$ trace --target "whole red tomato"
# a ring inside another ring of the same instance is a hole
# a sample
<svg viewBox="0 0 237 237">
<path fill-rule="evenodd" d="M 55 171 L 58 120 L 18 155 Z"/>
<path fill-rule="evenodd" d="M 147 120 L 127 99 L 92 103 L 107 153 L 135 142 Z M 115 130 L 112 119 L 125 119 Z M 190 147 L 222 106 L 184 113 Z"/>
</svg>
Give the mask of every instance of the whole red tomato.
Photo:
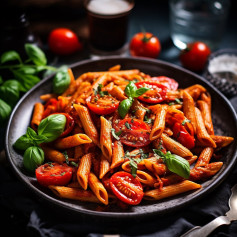
<svg viewBox="0 0 237 237">
<path fill-rule="evenodd" d="M 68 55 L 73 53 L 82 48 L 82 45 L 77 36 L 74 32 L 69 29 L 65 28 L 58 28 L 53 30 L 52 30 L 49 35 L 48 42 L 50 50 L 55 53 L 59 55 Z"/>
<path fill-rule="evenodd" d="M 135 34 L 132 38 L 130 42 L 130 54 L 133 56 L 139 56 L 153 58 L 157 58 L 161 50 L 161 46 L 158 38 L 151 33 L 147 32 L 142 32 Z"/>
<path fill-rule="evenodd" d="M 208 58 L 211 52 L 209 48 L 205 43 L 201 42 L 195 42 L 187 45 L 186 49 L 182 50 L 181 53 L 180 58 L 181 62 L 184 67 L 193 71 L 202 71 L 204 68 L 206 64 Z"/>
</svg>

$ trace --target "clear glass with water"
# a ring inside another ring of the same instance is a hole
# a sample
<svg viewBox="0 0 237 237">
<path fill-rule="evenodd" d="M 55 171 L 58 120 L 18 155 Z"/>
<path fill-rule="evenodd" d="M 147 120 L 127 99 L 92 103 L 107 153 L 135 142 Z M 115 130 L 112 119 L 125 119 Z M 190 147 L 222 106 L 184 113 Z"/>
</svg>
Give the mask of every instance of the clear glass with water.
<svg viewBox="0 0 237 237">
<path fill-rule="evenodd" d="M 175 46 L 180 49 L 184 49 L 188 43 L 197 41 L 201 41 L 205 43 L 213 50 L 217 48 L 220 43 L 224 33 L 230 4 L 230 0 L 170 0 L 170 23 L 171 37 Z"/>
</svg>

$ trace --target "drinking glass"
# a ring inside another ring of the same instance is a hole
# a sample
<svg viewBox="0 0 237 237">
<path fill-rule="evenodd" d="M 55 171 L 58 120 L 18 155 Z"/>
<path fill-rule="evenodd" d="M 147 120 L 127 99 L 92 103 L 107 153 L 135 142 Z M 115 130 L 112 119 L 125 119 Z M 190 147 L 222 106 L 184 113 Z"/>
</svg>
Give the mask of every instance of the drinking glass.
<svg viewBox="0 0 237 237">
<path fill-rule="evenodd" d="M 175 46 L 176 46 L 180 49 L 184 49 L 188 43 L 196 41 L 201 41 L 207 44 L 212 50 L 216 49 L 219 45 L 224 34 L 230 4 L 230 0 L 169 0 L 170 8 L 170 23 L 171 37 Z"/>
<path fill-rule="evenodd" d="M 129 14 L 134 6 L 134 1 L 128 0 L 88 0 L 84 3 L 87 10 L 89 29 L 89 39 L 91 47 L 95 50 L 103 52 L 112 52 L 117 51 L 122 48 L 125 44 L 127 40 L 127 35 Z"/>
</svg>

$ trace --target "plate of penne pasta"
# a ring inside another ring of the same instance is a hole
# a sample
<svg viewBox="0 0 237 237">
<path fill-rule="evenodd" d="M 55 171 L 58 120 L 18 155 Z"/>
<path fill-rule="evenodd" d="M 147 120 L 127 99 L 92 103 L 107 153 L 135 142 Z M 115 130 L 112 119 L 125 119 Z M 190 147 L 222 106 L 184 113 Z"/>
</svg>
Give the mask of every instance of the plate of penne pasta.
<svg viewBox="0 0 237 237">
<path fill-rule="evenodd" d="M 215 189 L 229 174 L 236 162 L 236 142 L 237 122 L 235 112 L 228 100 L 215 88 L 203 78 L 191 72 L 166 62 L 151 59 L 119 57 L 110 57 L 98 60 L 87 60 L 72 65 L 64 70 L 64 74 L 45 78 L 22 97 L 12 113 L 6 131 L 6 153 L 10 164 L 17 176 L 32 190 L 45 200 L 62 208 L 76 213 L 111 218 L 147 217 L 152 215 L 170 213 L 193 203 Z"/>
</svg>

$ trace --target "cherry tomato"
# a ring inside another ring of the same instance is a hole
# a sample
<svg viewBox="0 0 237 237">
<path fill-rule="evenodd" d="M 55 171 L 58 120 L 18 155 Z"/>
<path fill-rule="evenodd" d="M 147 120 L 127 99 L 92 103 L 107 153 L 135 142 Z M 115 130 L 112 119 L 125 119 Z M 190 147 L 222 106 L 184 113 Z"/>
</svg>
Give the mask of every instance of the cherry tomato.
<svg viewBox="0 0 237 237">
<path fill-rule="evenodd" d="M 144 81 L 138 82 L 135 84 L 137 87 L 138 88 L 142 87 L 151 88 L 147 92 L 142 95 L 138 97 L 138 99 L 148 103 L 159 103 L 165 100 L 167 91 L 168 88 L 164 85 L 151 80 L 149 81 Z"/>
<path fill-rule="evenodd" d="M 53 113 L 56 114 L 61 114 L 65 116 L 66 118 L 66 123 L 64 131 L 59 137 L 64 137 L 70 133 L 73 129 L 75 124 L 75 122 L 72 116 L 71 116 L 67 113 Z"/>
<path fill-rule="evenodd" d="M 142 186 L 140 182 L 137 178 L 135 178 L 129 173 L 122 171 L 121 171 L 112 175 L 110 179 L 110 186 L 114 194 L 118 198 L 122 201 L 128 204 L 132 205 L 136 205 L 140 203 L 144 195 Z"/>
<path fill-rule="evenodd" d="M 44 106 L 44 112 L 42 117 L 44 118 L 48 116 L 53 113 L 57 112 L 58 108 L 58 100 L 54 99 L 56 98 L 51 98 Z"/>
<path fill-rule="evenodd" d="M 59 28 L 55 29 L 50 32 L 48 41 L 49 47 L 51 50 L 53 52 L 60 55 L 66 55 L 71 54 L 77 51 L 78 50 L 82 49 L 82 45 L 77 36 L 74 32 L 69 29 L 65 28 Z"/>
<path fill-rule="evenodd" d="M 113 112 L 117 109 L 119 105 L 119 101 L 117 100 L 113 97 L 109 95 L 104 95 L 103 97 L 97 94 L 87 98 L 86 102 L 89 109 L 95 113 L 100 115 L 104 115 L 109 114 Z"/>
<path fill-rule="evenodd" d="M 151 142 L 149 138 L 151 127 L 150 129 L 149 125 L 141 120 L 137 119 L 125 118 L 125 119 L 118 121 L 117 125 L 115 122 L 114 128 L 116 132 L 122 131 L 119 137 L 120 137 L 120 141 L 124 144 L 133 147 L 143 147 L 147 145 Z"/>
<path fill-rule="evenodd" d="M 161 50 L 161 46 L 158 38 L 152 34 L 148 32 L 142 33 L 144 32 L 140 32 L 140 33 L 135 34 L 132 38 L 130 42 L 130 54 L 133 56 L 139 56 L 153 58 L 157 58 Z"/>
<path fill-rule="evenodd" d="M 72 177 L 72 173 L 73 169 L 67 165 L 65 164 L 61 165 L 56 163 L 47 163 L 43 165 L 42 165 L 37 168 L 35 172 L 37 180 L 42 186 L 57 185 L 62 186 L 67 185 L 70 181 Z"/>
<path fill-rule="evenodd" d="M 173 127 L 173 135 L 176 140 L 189 149 L 192 149 L 195 145 L 195 141 L 194 137 L 189 134 L 183 125 L 177 122 L 176 122 Z"/>
<path fill-rule="evenodd" d="M 180 59 L 183 66 L 193 71 L 202 71 L 204 68 L 206 64 L 208 58 L 211 52 L 208 46 L 205 44 L 201 42 L 195 42 L 187 45 L 187 48 L 181 51 Z"/>
<path fill-rule="evenodd" d="M 152 77 L 150 80 L 154 81 L 161 84 L 165 86 L 170 90 L 177 90 L 178 86 L 179 86 L 178 82 L 171 78 L 164 76 L 159 76 L 157 77 Z"/>
</svg>

